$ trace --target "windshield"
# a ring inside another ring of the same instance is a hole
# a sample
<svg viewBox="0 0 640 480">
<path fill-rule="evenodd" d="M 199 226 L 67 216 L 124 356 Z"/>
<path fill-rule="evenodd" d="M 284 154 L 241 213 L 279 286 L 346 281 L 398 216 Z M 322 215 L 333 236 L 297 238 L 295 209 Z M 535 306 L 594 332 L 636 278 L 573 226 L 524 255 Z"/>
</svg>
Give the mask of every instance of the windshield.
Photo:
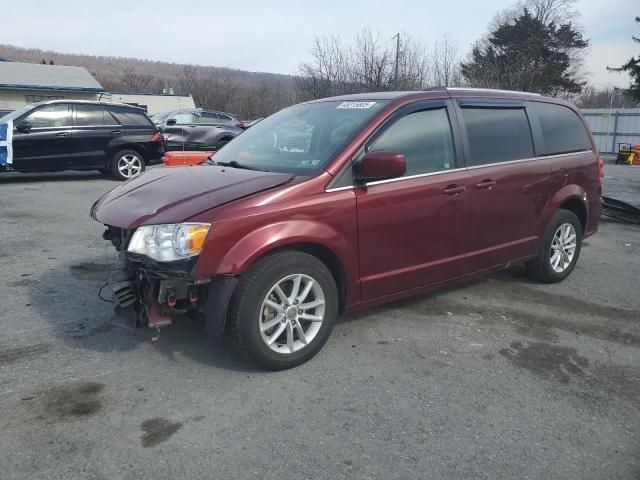
<svg viewBox="0 0 640 480">
<path fill-rule="evenodd" d="M 317 103 L 302 104 L 287 108 L 259 122 L 240 135 L 213 156 L 214 162 L 240 165 L 245 167 L 271 171 L 286 172 L 302 175 L 309 175 L 322 168 L 359 129 L 368 120 L 385 105 L 386 101 L 329 101 Z"/>
<path fill-rule="evenodd" d="M 14 120 L 36 107 L 39 104 L 29 104 L 11 112 L 0 118 L 0 122 L 7 122 L 11 120 Z"/>
</svg>

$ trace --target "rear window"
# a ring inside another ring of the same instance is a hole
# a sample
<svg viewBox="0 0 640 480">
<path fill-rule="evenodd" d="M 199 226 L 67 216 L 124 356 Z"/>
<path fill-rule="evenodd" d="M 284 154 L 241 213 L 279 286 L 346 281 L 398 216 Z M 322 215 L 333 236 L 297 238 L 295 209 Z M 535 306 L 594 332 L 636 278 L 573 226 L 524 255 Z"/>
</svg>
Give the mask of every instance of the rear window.
<svg viewBox="0 0 640 480">
<path fill-rule="evenodd" d="M 461 109 L 466 128 L 470 152 L 467 161 L 468 166 L 476 166 L 530 158 L 534 156 L 532 137 L 527 117 L 524 108 L 480 108 L 466 107 Z"/>
<path fill-rule="evenodd" d="M 153 124 L 146 114 L 142 111 L 138 110 L 124 109 L 125 108 L 112 107 L 110 110 L 120 124 L 127 126 L 152 126 Z"/>
<path fill-rule="evenodd" d="M 527 108 L 529 112 L 537 117 L 542 133 L 544 143 L 540 153 L 542 155 L 549 155 L 567 153 L 586 150 L 591 150 L 592 147 L 584 125 L 576 113 L 570 109 L 562 105 L 538 102 L 529 102 Z"/>
</svg>

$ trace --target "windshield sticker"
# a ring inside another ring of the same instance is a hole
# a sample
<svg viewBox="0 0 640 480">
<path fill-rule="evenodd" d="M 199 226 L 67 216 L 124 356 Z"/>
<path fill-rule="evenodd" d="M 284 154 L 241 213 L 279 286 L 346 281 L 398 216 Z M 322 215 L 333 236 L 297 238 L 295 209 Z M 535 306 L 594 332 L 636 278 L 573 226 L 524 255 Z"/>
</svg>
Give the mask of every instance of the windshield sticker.
<svg viewBox="0 0 640 480">
<path fill-rule="evenodd" d="M 367 101 L 347 101 L 342 103 L 335 108 L 340 109 L 368 109 L 375 105 L 377 102 Z"/>
<path fill-rule="evenodd" d="M 12 147 L 13 121 L 9 119 L 8 123 L 4 123 L 0 124 L 0 166 L 5 165 L 12 165 L 12 154 L 13 156 Z"/>
</svg>

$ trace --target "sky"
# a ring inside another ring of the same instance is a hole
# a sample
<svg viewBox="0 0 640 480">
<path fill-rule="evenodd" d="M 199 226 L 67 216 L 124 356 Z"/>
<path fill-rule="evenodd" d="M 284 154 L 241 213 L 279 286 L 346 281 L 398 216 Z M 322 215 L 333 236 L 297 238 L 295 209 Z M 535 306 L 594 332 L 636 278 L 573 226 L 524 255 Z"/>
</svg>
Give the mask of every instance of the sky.
<svg viewBox="0 0 640 480">
<path fill-rule="evenodd" d="M 239 2 L 155 0 L 112 0 L 106 3 L 83 0 L 56 0 L 54 9 L 49 1 L 11 2 L 11 8 L 3 11 L 0 29 L 0 43 L 71 53 L 128 57 L 235 68 L 245 70 L 295 74 L 301 61 L 308 60 L 312 36 L 336 34 L 349 41 L 366 25 L 378 30 L 390 38 L 397 32 L 404 32 L 430 45 L 446 32 L 456 39 L 461 53 L 466 54 L 472 43 L 486 32 L 486 26 L 496 12 L 512 5 L 513 0 L 459 0 L 444 2 L 429 0 L 372 0 L 353 2 L 346 0 L 243 0 Z M 607 72 L 606 65 L 618 66 L 640 52 L 638 46 L 631 41 L 631 35 L 640 35 L 640 31 L 633 19 L 640 14 L 639 0 L 579 0 L 576 5 L 582 16 L 578 20 L 591 44 L 586 60 L 590 82 L 599 87 L 612 86 L 626 87 L 630 81 L 627 75 Z"/>
</svg>

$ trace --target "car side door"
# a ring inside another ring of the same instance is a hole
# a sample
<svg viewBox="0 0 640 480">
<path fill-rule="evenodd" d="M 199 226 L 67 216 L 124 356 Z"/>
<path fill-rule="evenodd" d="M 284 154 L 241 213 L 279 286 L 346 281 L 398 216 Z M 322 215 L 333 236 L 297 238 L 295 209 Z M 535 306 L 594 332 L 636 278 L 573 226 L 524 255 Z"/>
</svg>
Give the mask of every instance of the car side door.
<svg viewBox="0 0 640 480">
<path fill-rule="evenodd" d="M 191 111 L 184 110 L 175 113 L 167 119 L 162 129 L 164 139 L 167 150 L 188 150 L 191 148 L 190 139 L 192 135 L 192 131 L 196 126 L 194 115 Z"/>
<path fill-rule="evenodd" d="M 77 168 L 104 168 L 108 161 L 108 148 L 111 141 L 124 133 L 124 129 L 102 105 L 94 104 L 74 104 L 74 126 L 73 130 L 74 146 L 73 165 Z"/>
<path fill-rule="evenodd" d="M 360 158 L 367 152 L 385 150 L 404 154 L 407 167 L 405 175 L 399 178 L 370 182 L 356 186 L 359 261 L 362 295 L 364 301 L 426 285 L 438 283 L 464 274 L 468 268 L 464 254 L 467 250 L 467 235 L 466 213 L 469 207 L 466 186 L 468 182 L 466 169 L 461 165 L 459 156 L 460 146 L 456 129 L 455 115 L 449 101 L 435 100 L 415 103 L 401 109 L 366 143 L 359 154 Z"/>
<path fill-rule="evenodd" d="M 43 171 L 64 170 L 71 162 L 73 153 L 71 105 L 67 103 L 56 103 L 52 104 L 46 104 L 30 112 L 24 117 L 14 122 L 13 141 L 13 168 L 22 171 Z"/>
<path fill-rule="evenodd" d="M 469 196 L 470 200 L 469 223 L 471 234 L 468 241 L 472 244 L 475 269 L 479 271 L 493 268 L 526 258 L 534 254 L 538 243 L 537 230 L 538 221 L 549 198 L 550 167 L 549 158 L 537 157 L 534 147 L 534 136 L 538 134 L 532 127 L 523 101 L 508 99 L 482 99 L 467 98 L 456 101 L 465 150 L 465 159 L 469 174 Z"/>
<path fill-rule="evenodd" d="M 205 111 L 195 112 L 195 120 L 198 126 L 195 128 L 193 140 L 199 149 L 214 149 L 223 132 L 223 128 L 220 115 L 215 112 Z"/>
</svg>

